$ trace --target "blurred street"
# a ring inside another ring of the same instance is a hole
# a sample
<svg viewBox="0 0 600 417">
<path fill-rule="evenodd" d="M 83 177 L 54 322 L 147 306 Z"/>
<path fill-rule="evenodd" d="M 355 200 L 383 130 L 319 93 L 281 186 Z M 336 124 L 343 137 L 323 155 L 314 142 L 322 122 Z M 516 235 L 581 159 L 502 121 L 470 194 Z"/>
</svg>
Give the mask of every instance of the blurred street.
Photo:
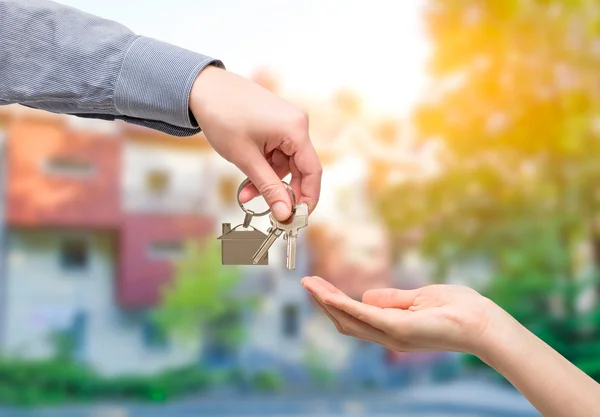
<svg viewBox="0 0 600 417">
<path fill-rule="evenodd" d="M 204 399 L 180 401 L 160 406 L 152 405 L 134 406 L 101 405 L 90 407 L 79 407 L 48 409 L 32 411 L 13 411 L 6 409 L 0 410 L 0 417 L 149 417 L 170 416 L 175 417 L 208 416 L 281 416 L 309 416 L 332 417 L 359 416 L 382 417 L 391 416 L 414 417 L 533 417 L 539 415 L 525 399 L 512 389 L 487 382 L 471 380 L 450 383 L 445 385 L 418 386 L 397 392 L 381 392 L 341 395 L 336 395 L 252 396 L 234 399 L 230 397 L 214 397 Z"/>
</svg>

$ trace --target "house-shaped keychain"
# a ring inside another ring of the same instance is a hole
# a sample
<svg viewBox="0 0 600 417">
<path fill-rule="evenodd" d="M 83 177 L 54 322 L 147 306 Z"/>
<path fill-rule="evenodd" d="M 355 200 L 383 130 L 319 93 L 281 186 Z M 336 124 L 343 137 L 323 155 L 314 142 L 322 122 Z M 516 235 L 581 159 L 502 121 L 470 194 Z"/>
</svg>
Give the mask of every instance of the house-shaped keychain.
<svg viewBox="0 0 600 417">
<path fill-rule="evenodd" d="M 237 230 L 243 225 L 240 225 L 232 229 L 230 223 L 222 223 L 222 235 L 217 239 L 221 240 L 222 256 L 222 265 L 268 265 L 268 254 L 258 263 L 254 264 L 252 259 L 254 255 L 265 240 L 267 235 L 251 226 L 247 229 Z"/>
</svg>

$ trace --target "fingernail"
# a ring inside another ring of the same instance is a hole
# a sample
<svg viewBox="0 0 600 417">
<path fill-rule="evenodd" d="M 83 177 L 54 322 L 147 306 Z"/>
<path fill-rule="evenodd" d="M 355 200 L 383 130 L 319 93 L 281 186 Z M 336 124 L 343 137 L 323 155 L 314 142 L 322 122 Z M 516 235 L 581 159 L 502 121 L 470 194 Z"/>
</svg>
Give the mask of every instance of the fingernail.
<svg viewBox="0 0 600 417">
<path fill-rule="evenodd" d="M 274 203 L 271 209 L 276 219 L 280 221 L 286 220 L 289 216 L 290 212 L 290 210 L 286 203 L 280 201 L 275 203 Z"/>
<path fill-rule="evenodd" d="M 322 298 L 321 302 L 325 305 L 329 305 L 333 306 L 331 299 L 328 297 L 324 297 L 326 298 Z"/>
</svg>

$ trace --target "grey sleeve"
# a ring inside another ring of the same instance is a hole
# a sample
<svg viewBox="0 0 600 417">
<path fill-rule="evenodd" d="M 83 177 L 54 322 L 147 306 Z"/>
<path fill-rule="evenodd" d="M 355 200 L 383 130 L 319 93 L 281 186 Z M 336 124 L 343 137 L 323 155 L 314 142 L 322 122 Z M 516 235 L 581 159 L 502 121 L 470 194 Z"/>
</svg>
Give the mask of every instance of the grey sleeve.
<svg viewBox="0 0 600 417">
<path fill-rule="evenodd" d="M 84 13 L 76 9 L 45 0 L 0 0 L 0 104 L 18 104 L 57 113 L 109 120 L 119 119 L 158 130 L 176 136 L 187 136 L 198 133 L 200 129 L 189 109 L 189 94 L 197 75 L 208 65 L 224 66 L 218 60 L 150 38 L 136 35 L 120 24 Z"/>
</svg>

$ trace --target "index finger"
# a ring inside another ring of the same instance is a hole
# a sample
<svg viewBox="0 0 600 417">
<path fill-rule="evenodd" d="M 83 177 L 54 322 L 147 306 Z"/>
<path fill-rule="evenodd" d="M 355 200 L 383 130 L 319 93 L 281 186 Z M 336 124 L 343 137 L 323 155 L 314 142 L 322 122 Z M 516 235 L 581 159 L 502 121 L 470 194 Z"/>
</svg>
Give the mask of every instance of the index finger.
<svg viewBox="0 0 600 417">
<path fill-rule="evenodd" d="M 389 316 L 384 309 L 362 303 L 353 299 L 342 293 L 335 294 L 331 294 L 323 299 L 323 304 L 330 305 L 346 313 L 360 321 L 368 324 L 380 330 L 385 331 L 389 326 Z"/>
<path fill-rule="evenodd" d="M 383 330 L 387 329 L 390 325 L 389 316 L 384 309 L 359 302 L 352 299 L 331 284 L 321 278 L 315 277 L 308 277 L 303 279 L 302 283 L 313 295 L 316 299 L 326 305 L 329 305 L 347 313 L 358 320 L 368 324 L 378 329 Z"/>
<path fill-rule="evenodd" d="M 301 175 L 300 189 L 301 201 L 308 205 L 310 214 L 314 210 L 319 200 L 321 187 L 322 171 L 322 167 L 316 152 L 308 136 L 308 134 L 298 148 L 297 152 L 292 156 L 294 165 L 298 170 Z"/>
</svg>

